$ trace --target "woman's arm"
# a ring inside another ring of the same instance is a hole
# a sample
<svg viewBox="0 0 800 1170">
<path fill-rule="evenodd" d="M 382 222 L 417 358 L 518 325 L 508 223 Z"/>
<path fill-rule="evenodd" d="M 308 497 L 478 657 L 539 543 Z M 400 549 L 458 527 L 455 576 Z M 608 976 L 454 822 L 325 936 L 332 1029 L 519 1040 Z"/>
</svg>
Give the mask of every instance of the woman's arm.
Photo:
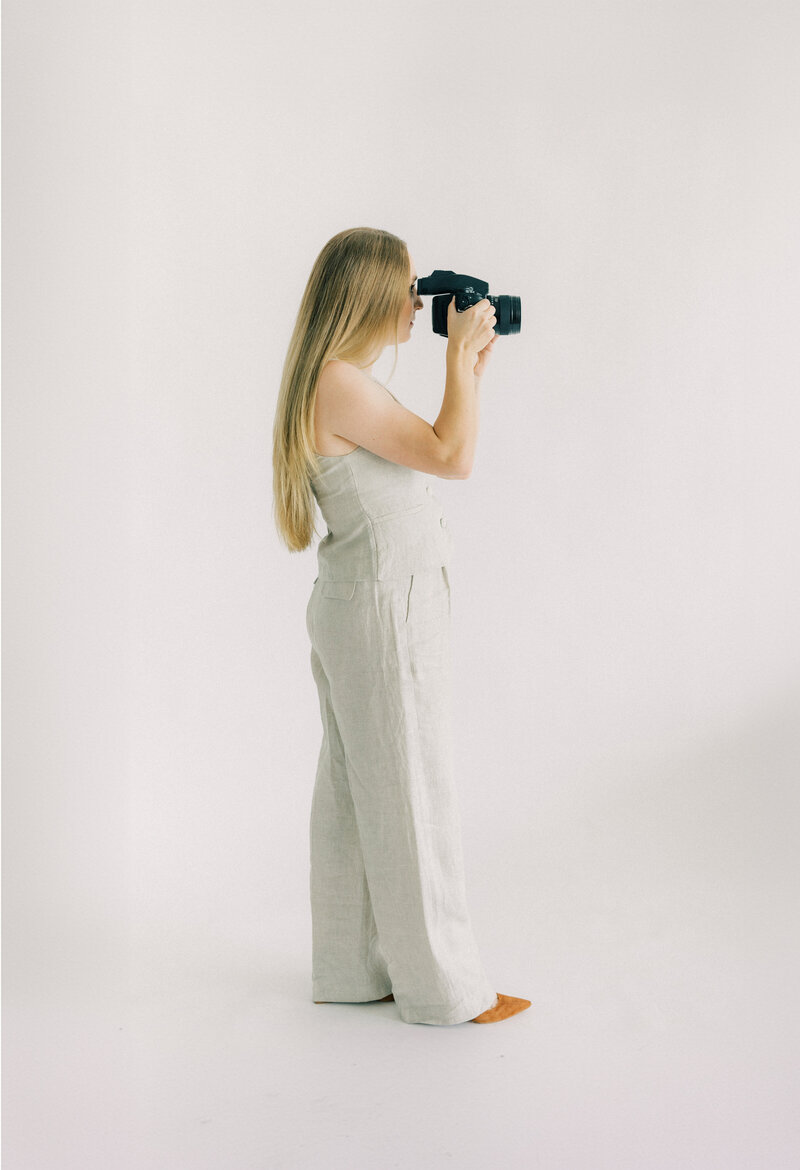
<svg viewBox="0 0 800 1170">
<path fill-rule="evenodd" d="M 461 467 L 456 458 L 457 451 L 449 436 L 443 436 L 428 422 L 401 404 L 373 379 L 350 363 L 336 359 L 327 363 L 320 376 L 316 394 L 316 418 L 318 425 L 330 433 L 355 443 L 389 461 L 444 478 L 461 478 Z M 451 389 L 451 400 L 455 392 Z"/>
<path fill-rule="evenodd" d="M 446 355 L 446 378 L 445 391 L 441 409 L 432 427 L 451 453 L 451 459 L 460 479 L 468 477 L 471 473 L 477 441 L 479 418 L 479 408 L 476 379 L 474 375 L 475 353 L 449 340 Z"/>
</svg>

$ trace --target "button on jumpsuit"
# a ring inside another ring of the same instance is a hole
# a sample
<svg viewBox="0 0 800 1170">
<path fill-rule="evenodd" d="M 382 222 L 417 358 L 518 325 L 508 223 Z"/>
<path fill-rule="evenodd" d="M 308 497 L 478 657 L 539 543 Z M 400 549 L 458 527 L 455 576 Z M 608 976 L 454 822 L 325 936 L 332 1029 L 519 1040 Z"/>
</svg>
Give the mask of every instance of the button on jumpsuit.
<svg viewBox="0 0 800 1170">
<path fill-rule="evenodd" d="M 483 966 L 468 914 L 452 736 L 449 564 L 453 547 L 445 516 L 424 475 L 359 447 L 342 456 L 320 456 L 320 473 L 312 477 L 312 489 L 329 530 L 317 549 L 319 570 L 306 611 L 312 671 L 318 689 L 323 732 L 310 814 L 310 875 L 313 1000 L 359 1002 L 381 999 L 392 991 L 403 1022 L 448 1025 L 470 1020 L 497 1002 L 496 994 Z"/>
</svg>

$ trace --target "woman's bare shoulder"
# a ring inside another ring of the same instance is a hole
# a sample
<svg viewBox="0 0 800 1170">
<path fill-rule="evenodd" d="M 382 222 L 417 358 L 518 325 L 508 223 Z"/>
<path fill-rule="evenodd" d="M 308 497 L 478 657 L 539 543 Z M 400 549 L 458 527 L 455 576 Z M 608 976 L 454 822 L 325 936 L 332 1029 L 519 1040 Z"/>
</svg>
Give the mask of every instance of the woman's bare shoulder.
<svg viewBox="0 0 800 1170">
<path fill-rule="evenodd" d="M 343 380 L 350 382 L 354 381 L 358 382 L 375 383 L 373 378 L 353 363 L 340 359 L 329 359 L 322 368 L 319 377 L 320 385 L 333 386 L 340 384 Z"/>
<path fill-rule="evenodd" d="M 366 371 L 349 362 L 339 359 L 330 359 L 320 372 L 317 389 L 324 401 L 330 401 L 337 395 L 337 391 L 346 390 L 371 398 L 376 395 L 380 398 L 388 396 L 396 401 L 400 401 L 385 386 Z"/>
</svg>

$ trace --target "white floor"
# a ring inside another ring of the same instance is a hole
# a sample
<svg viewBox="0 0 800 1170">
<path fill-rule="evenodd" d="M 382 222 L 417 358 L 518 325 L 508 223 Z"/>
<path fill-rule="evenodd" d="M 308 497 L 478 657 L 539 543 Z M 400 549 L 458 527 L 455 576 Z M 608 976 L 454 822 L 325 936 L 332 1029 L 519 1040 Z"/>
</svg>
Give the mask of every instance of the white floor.
<svg viewBox="0 0 800 1170">
<path fill-rule="evenodd" d="M 97 939 L 97 965 L 86 950 L 70 972 L 63 950 L 20 990 L 5 997 L 4 1170 L 263 1170 L 458 1167 L 467 1170 L 501 1167 L 558 1170 L 796 1170 L 800 1162 L 796 932 L 785 933 L 786 890 L 690 886 L 591 889 L 578 883 L 549 889 L 544 881 L 499 908 L 473 897 L 473 920 L 498 990 L 532 999 L 533 1008 L 501 1024 L 442 1027 L 403 1024 L 393 1003 L 314 1005 L 310 998 L 308 909 L 300 904 L 271 925 L 269 941 L 208 940 L 168 934 L 137 950 L 134 967 L 107 963 L 110 951 Z"/>
</svg>

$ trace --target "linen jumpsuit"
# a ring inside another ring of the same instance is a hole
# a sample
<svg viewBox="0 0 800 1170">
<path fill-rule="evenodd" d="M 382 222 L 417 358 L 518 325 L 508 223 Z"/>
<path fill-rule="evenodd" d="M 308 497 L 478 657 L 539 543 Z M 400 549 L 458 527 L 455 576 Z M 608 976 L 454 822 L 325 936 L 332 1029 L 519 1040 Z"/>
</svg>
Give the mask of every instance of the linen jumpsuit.
<svg viewBox="0 0 800 1170">
<path fill-rule="evenodd" d="M 448 1025 L 470 1020 L 498 1001 L 482 962 L 468 915 L 458 793 L 454 776 L 450 642 L 451 597 L 449 569 L 453 548 L 443 511 L 424 475 L 359 447 L 342 456 L 320 456 L 320 471 L 310 482 L 329 532 L 318 546 L 318 572 L 306 610 L 313 676 L 318 689 L 323 733 L 310 814 L 310 890 L 312 917 L 312 998 L 316 1001 L 365 1002 L 393 993 L 403 1022 Z"/>
</svg>

